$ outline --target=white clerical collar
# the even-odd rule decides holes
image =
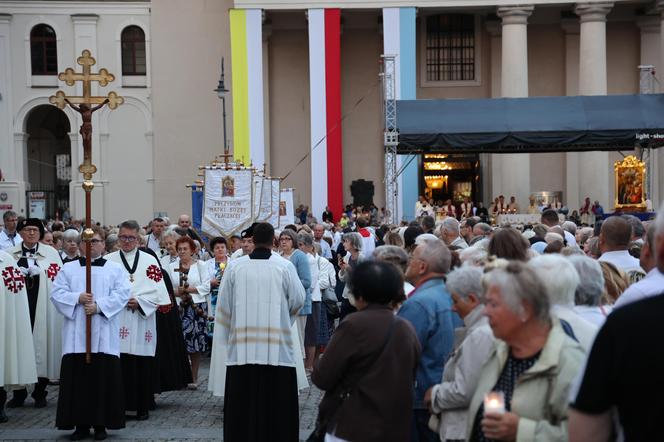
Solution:
[[[135,256],[138,250],[138,248],[134,248],[132,251],[128,252],[120,251],[124,256],[127,260],[133,259]]]

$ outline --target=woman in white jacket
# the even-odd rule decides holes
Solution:
[[[453,308],[463,320],[465,326],[455,330],[455,346],[444,368],[442,382],[432,387],[426,392],[424,400],[428,404],[433,415],[429,424],[431,429],[438,432],[441,441],[465,440],[466,436],[468,407],[476,389],[483,366],[492,351],[495,340],[487,319],[484,314],[482,279],[483,271],[481,267],[465,266],[455,270],[448,275],[446,284],[454,303]]]

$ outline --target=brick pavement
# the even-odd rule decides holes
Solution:
[[[209,358],[204,358],[199,375],[199,390],[170,392],[157,396],[157,409],[150,412],[150,420],[141,422],[129,420],[124,430],[109,431],[109,440],[159,441],[170,440],[205,441],[222,440],[223,410],[223,398],[214,397],[207,389],[209,367]],[[58,431],[55,427],[55,418],[58,390],[57,386],[49,386],[48,405],[45,409],[33,409],[30,396],[23,408],[6,410],[10,421],[0,425],[0,440],[67,440],[71,431]],[[317,413],[317,407],[322,395],[321,391],[313,386],[301,392],[299,399],[300,405],[300,437],[303,441],[313,429]]]

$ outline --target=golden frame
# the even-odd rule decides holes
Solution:
[[[631,154],[622,160],[614,162],[615,182],[615,209],[626,211],[646,211],[646,192],[645,188],[646,182],[646,169],[645,162],[641,161]]]

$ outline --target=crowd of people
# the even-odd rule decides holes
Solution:
[[[664,408],[656,402],[662,387],[651,383],[664,366],[664,356],[647,342],[664,334],[659,318],[664,308],[664,213],[647,223],[632,215],[618,215],[588,225],[561,219],[556,208],[544,208],[536,225],[493,226],[464,200],[464,216],[423,212],[415,221],[398,225],[383,224],[389,215],[374,206],[349,210],[337,219],[327,208],[319,224],[303,205],[293,223],[277,230],[267,223],[255,223],[232,237],[207,238],[192,228],[190,217],[182,214],[173,225],[168,218],[155,218],[144,227],[133,221],[85,232],[80,221],[46,223],[5,211],[0,239],[3,282],[0,313],[7,344],[0,350],[0,384],[14,391],[8,403],[5,388],[0,389],[0,423],[8,420],[4,409],[24,407],[30,384],[35,407],[46,407],[48,383],[59,382],[56,427],[75,430],[71,439],[106,438],[106,429],[124,428],[126,418],[147,419],[159,392],[199,388],[198,375],[202,357],[212,357],[208,390],[224,397],[224,441],[299,440],[298,393],[311,382],[325,391],[311,441],[354,441],[613,440],[653,440]],[[93,290],[85,289],[85,252],[89,240]],[[86,318],[92,318],[89,359],[87,355]]]
[[[514,214],[538,215],[549,209],[559,212],[578,225],[584,225],[589,226],[594,224],[596,220],[601,220],[604,216],[604,209],[596,199],[591,205],[589,196],[585,198],[583,205],[579,210],[567,208],[556,195],[549,200],[537,200],[534,195],[529,196],[529,205],[522,207],[515,196],[510,196],[508,202],[503,194],[495,197],[487,208],[481,201],[475,203],[468,197],[464,197],[455,202],[451,199],[434,201],[435,200],[420,194],[414,208],[415,217],[431,216],[437,221],[441,221],[447,217],[454,217],[461,220],[477,216],[483,222],[497,223],[499,215]],[[349,211],[347,206],[346,212],[350,218],[357,214],[357,210]],[[386,213],[383,208],[381,214],[386,218]]]

